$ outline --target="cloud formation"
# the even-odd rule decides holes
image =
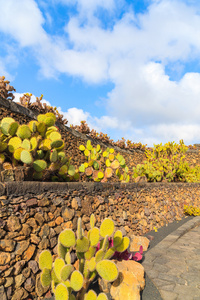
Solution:
[[[0,0],[3,4],[2,18],[0,20],[0,31],[11,36],[23,50],[26,46],[34,54],[43,76],[49,78],[55,78],[61,74],[77,77],[90,84],[102,84],[108,81],[113,82],[114,88],[107,94],[107,115],[97,118],[75,107],[70,109],[66,113],[70,122],[76,124],[81,118],[90,119],[92,125],[110,132],[118,131],[134,141],[153,142],[184,139],[187,144],[198,139],[200,124],[199,118],[200,104],[199,100],[200,92],[200,73],[186,72],[186,64],[193,64],[199,61],[200,45],[200,17],[199,6],[195,1],[191,6],[189,1],[169,0],[149,1],[148,9],[144,13],[136,14],[132,6],[121,0],[94,1],[90,0],[57,0],[45,1],[23,0],[9,0],[5,1]],[[44,30],[45,16],[40,9],[41,2],[46,3],[46,11],[50,5],[60,4],[75,8],[75,14],[66,17],[66,21],[61,35],[51,35]],[[108,27],[103,26],[98,14],[99,9],[103,9],[113,19],[112,26]],[[127,7],[120,19],[116,17],[116,7]],[[0,58],[0,70],[6,70]],[[172,79],[178,74],[179,79]]]

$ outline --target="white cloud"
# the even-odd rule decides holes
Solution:
[[[59,109],[59,112],[63,114],[64,116],[68,121],[68,126],[72,124],[75,125],[80,125],[80,122],[83,121],[87,121],[90,116],[91,115],[87,112],[85,112],[81,109],[80,109],[73,107],[68,109],[67,112],[62,112],[60,107]]]
[[[19,42],[21,46],[25,47],[26,46],[32,46],[39,43],[43,42],[46,35],[42,28],[42,25],[44,21],[42,14],[39,9],[35,1],[33,0],[11,0],[3,1],[5,0],[0,0],[1,13],[0,24],[0,29],[3,33],[11,35],[13,38]]]
[[[52,0],[54,4],[59,2],[68,5],[77,5],[78,13],[71,17],[63,29],[63,36],[50,36],[43,29],[44,18],[35,1],[31,0],[6,1],[0,0],[2,9],[0,23],[0,31],[7,33],[14,37],[22,47],[31,46],[40,65],[42,75],[48,78],[52,77],[56,78],[61,74],[76,76],[91,84],[97,84],[109,80],[114,84],[114,88],[107,94],[107,115],[97,118],[82,110],[75,108],[71,108],[65,113],[74,125],[82,119],[88,120],[95,126],[109,130],[127,131],[132,134],[134,138],[140,138],[150,142],[161,139],[179,139],[184,138],[188,141],[194,139],[198,132],[200,124],[199,116],[200,106],[200,74],[192,72],[184,74],[184,65],[200,59],[200,23],[199,6],[191,5],[188,1],[174,0],[168,0],[152,1],[147,12],[137,15],[130,8],[118,21],[114,16],[117,1],[111,0],[78,0],[74,1],[68,0]],[[113,27],[108,29],[103,27],[95,14],[99,7],[104,9],[113,14]],[[172,81],[166,73],[167,64],[179,66],[179,81]],[[88,22],[83,22],[84,17]],[[2,64],[2,69],[6,67]]]

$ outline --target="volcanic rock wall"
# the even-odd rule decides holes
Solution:
[[[57,252],[56,247],[59,233],[66,228],[70,228],[76,231],[76,226],[78,217],[82,217],[84,231],[89,229],[89,217],[93,212],[97,220],[97,228],[105,217],[111,217],[114,221],[116,229],[121,229],[124,235],[143,235],[155,227],[157,228],[184,217],[183,210],[183,205],[188,204],[198,206],[200,205],[200,184],[174,183],[169,184],[155,183],[133,184],[111,183],[50,183],[28,182],[9,182],[4,184],[0,183],[0,299],[6,300],[37,299],[43,299],[51,295],[50,291],[46,288],[42,287],[39,279],[40,273],[38,265],[38,257],[42,250],[49,249],[55,256]]]

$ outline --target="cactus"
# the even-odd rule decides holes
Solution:
[[[58,256],[52,264],[52,258],[50,253],[48,250],[44,250],[40,255],[39,260],[39,266],[42,271],[41,276],[41,282],[43,286],[51,285],[56,299],[62,299],[62,297],[69,297],[63,299],[78,299],[76,300],[89,299],[104,300],[108,299],[105,293],[101,293],[97,296],[95,292],[91,290],[88,291],[90,283],[94,280],[97,275],[102,277],[106,281],[111,282],[117,279],[118,275],[118,269],[114,262],[110,260],[117,250],[127,249],[127,245],[129,245],[129,240],[127,237],[123,237],[121,231],[118,230],[114,235],[114,224],[112,220],[108,218],[104,220],[99,228],[95,227],[95,218],[93,213],[90,218],[90,222],[91,228],[85,237],[83,231],[81,218],[78,218],[77,229],[76,235],[71,229],[66,229],[59,234],[58,241]],[[79,270],[75,270],[71,262],[70,251],[76,251],[77,258],[79,259]],[[109,236],[114,236],[113,242],[111,246]],[[100,242],[100,234],[102,239]],[[50,275],[51,280],[48,279]]]
[[[31,136],[31,131],[28,125],[22,125],[20,126],[19,126],[16,133],[18,137],[19,137],[23,140],[24,139],[29,139]]]
[[[34,168],[33,178],[36,180],[41,180],[44,178],[48,180],[52,179],[52,181],[63,181],[78,180],[79,176],[78,172],[62,150],[65,146],[64,142],[61,138],[61,135],[58,130],[54,125],[56,118],[53,113],[49,113],[42,115],[42,114],[38,116],[37,121],[31,121],[27,124],[20,125],[12,118],[3,118],[0,123],[0,151],[3,155],[2,160],[6,162],[6,160],[11,161],[14,168],[15,167],[20,166],[27,163],[29,166]]]
[[[115,174],[112,170],[116,170],[116,175],[120,173],[120,176],[118,176],[119,180],[126,182],[129,182],[129,178],[127,168],[125,162],[125,160],[122,155],[117,154],[117,156],[115,156],[114,149],[112,148],[107,148],[103,153],[99,144],[97,147],[92,147],[90,140],[88,140],[86,144],[86,146],[82,145],[79,146],[79,150],[82,151],[87,159],[87,165],[86,167],[85,163],[80,165],[79,170],[80,172],[85,174],[88,178],[92,179],[97,182],[102,181],[100,182],[105,182]],[[120,169],[124,169],[123,174],[121,174]]]

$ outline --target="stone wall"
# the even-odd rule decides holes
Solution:
[[[200,184],[178,183],[132,183],[127,184],[117,183],[56,183],[24,182],[9,182],[4,184],[0,183],[0,299],[6,300],[37,299],[43,299],[51,295],[50,291],[42,287],[39,280],[40,272],[38,265],[38,257],[42,250],[49,249],[52,253],[56,255],[56,248],[58,236],[61,231],[66,228],[71,228],[75,231],[78,217],[82,217],[84,230],[89,230],[89,216],[94,213],[97,220],[97,228],[105,217],[111,217],[115,223],[116,229],[121,229],[123,233],[131,237],[133,234],[138,235],[142,235],[153,229],[183,218],[183,205],[187,204],[200,206]]]

